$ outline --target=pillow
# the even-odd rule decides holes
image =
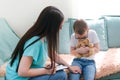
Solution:
[[[99,19],[95,20],[89,19],[90,20],[86,20],[87,24],[88,24],[89,28],[95,30],[98,36],[100,43],[100,50],[104,51],[107,50],[108,50],[107,37],[107,35],[106,30],[107,32],[106,27],[104,24],[104,19]]]
[[[66,53],[64,54],[69,53],[70,53],[70,41],[69,28],[69,23],[70,22],[66,21],[63,26],[62,29],[61,31],[60,29],[60,38],[59,42],[60,40],[59,47],[59,53]]]
[[[16,46],[17,42],[19,41],[19,37],[17,36],[16,35],[13,30],[12,30],[8,24],[5,19],[1,18],[0,19],[0,59],[4,61],[4,62],[8,60],[11,55],[13,51]]]
[[[2,65],[4,63],[3,60],[0,59],[0,65]]]
[[[116,47],[120,47],[120,34],[119,36],[120,32],[120,16],[104,16],[105,20],[108,33],[107,36],[108,34],[108,46],[111,48]]]
[[[68,20],[70,23],[70,27],[69,32],[70,38],[71,36],[74,31],[73,27],[74,23],[77,19],[71,18],[69,18]]]

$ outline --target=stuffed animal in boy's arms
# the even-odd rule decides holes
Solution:
[[[77,57],[79,58],[84,57],[88,57],[92,55],[93,53],[94,55],[94,51],[93,46],[95,46],[91,43],[90,43],[88,38],[84,39],[78,39],[78,42],[76,46],[76,49],[82,47],[89,47],[91,49],[87,52],[89,53],[80,54],[78,53]]]

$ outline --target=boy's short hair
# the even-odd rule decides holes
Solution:
[[[81,35],[85,33],[84,32],[88,29],[88,26],[86,22],[82,19],[78,20],[76,20],[73,26],[74,32]]]

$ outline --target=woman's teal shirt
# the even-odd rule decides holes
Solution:
[[[40,68],[45,67],[45,63],[47,59],[48,56],[47,51],[47,42],[45,41],[40,40],[38,41],[27,48],[25,50],[23,54],[23,56],[31,56],[33,58],[33,62],[32,63],[31,68]],[[16,69],[18,64],[18,58],[19,60],[18,56],[17,58],[14,62],[11,68],[10,64],[10,60],[6,68],[6,79],[9,80],[27,80],[30,78],[24,77],[19,76],[17,72],[16,73]],[[33,37],[25,43],[25,44],[24,48],[28,46],[28,45],[40,37],[36,36],[34,37]]]

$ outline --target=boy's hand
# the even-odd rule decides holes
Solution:
[[[89,49],[89,47],[79,47],[81,48],[77,48],[76,51],[78,53],[85,54],[83,53],[88,53]]]

